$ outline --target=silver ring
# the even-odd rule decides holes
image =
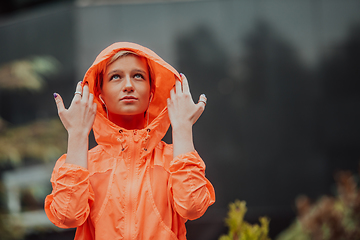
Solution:
[[[206,105],[207,104],[206,101],[202,100],[197,101],[200,102],[202,102]]]
[[[79,94],[82,98],[82,93],[78,91],[77,90],[74,94],[74,95],[77,94]]]
[[[205,105],[205,107],[207,103],[207,99],[205,94],[201,94],[199,98],[198,103],[201,102],[203,102]]]

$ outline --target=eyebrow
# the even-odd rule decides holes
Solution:
[[[146,75],[147,74],[146,71],[145,71],[141,69],[134,69],[133,71],[142,73]],[[114,70],[110,72],[107,74],[109,76],[113,74],[113,73],[124,72],[120,70]]]
[[[112,75],[114,73],[123,72],[118,70],[114,70],[110,72],[106,75],[108,76]]]
[[[145,74],[146,75],[147,74],[146,71],[145,71],[141,69],[134,69],[135,72],[139,72]]]

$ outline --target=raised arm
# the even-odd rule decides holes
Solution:
[[[65,109],[63,102],[60,95],[55,93],[54,95],[58,110],[59,116],[64,126],[68,132],[68,150],[67,154],[62,156],[57,162],[51,177],[51,181],[53,189],[51,194],[48,195],[45,200],[45,211],[48,217],[56,226],[64,228],[70,228],[77,227],[85,222],[89,214],[91,205],[94,200],[94,194],[89,181],[89,172],[87,169],[88,147],[88,135],[93,124],[96,112],[96,105],[93,101],[93,95],[89,93],[89,89],[86,84],[82,90],[81,83],[77,83],[75,95],[69,109]]]
[[[206,98],[204,94],[201,95],[197,104],[194,103],[192,99],[187,79],[183,74],[180,74],[183,82],[176,81],[175,89],[172,89],[170,93],[170,97],[167,101],[169,117],[171,122],[172,127],[173,149],[173,157],[190,152],[195,150],[193,142],[192,126],[202,114],[205,108]]]
[[[186,219],[192,220],[201,217],[205,212],[209,206],[215,202],[215,194],[213,186],[205,176],[205,164],[194,148],[193,142],[192,127],[205,109],[206,98],[205,95],[201,95],[198,104],[194,103],[191,96],[187,79],[182,73],[182,84],[177,80],[175,88],[170,92],[170,99],[168,99],[168,110],[173,132],[173,159],[170,165],[170,179],[169,184],[174,203],[174,207],[179,214]]]
[[[70,106],[67,110],[64,106],[63,101],[60,95],[56,93],[54,95],[58,111],[58,114],[62,122],[68,133],[68,145],[66,161],[68,163],[78,165],[82,167],[87,168],[88,140],[89,133],[93,125],[96,113],[96,103],[93,103],[94,96],[90,93],[89,95],[89,88],[87,84],[82,88],[80,81],[77,85],[75,94]]]

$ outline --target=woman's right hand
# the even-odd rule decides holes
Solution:
[[[67,131],[69,135],[75,135],[79,136],[86,134],[87,137],[93,125],[96,113],[97,105],[93,102],[94,98],[93,94],[89,93],[89,88],[87,84],[82,88],[80,81],[76,87],[76,92],[70,106],[67,110],[65,107],[62,99],[60,95],[54,92],[54,95],[57,107],[59,117]]]

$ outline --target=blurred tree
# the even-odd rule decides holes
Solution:
[[[199,143],[197,148],[201,149],[203,144],[206,148],[205,154],[212,156],[216,156],[228,161],[232,161],[236,156],[236,151],[233,147],[239,139],[237,128],[233,128],[238,124],[238,112],[234,111],[232,104],[232,98],[237,87],[231,74],[231,66],[229,57],[226,52],[224,47],[214,35],[211,29],[204,25],[196,26],[191,32],[182,35],[178,38],[177,47],[177,53],[180,71],[184,73],[188,78],[193,97],[197,98],[201,93],[205,93],[208,99],[208,103],[206,107],[204,122],[201,118],[202,123],[196,126],[195,131],[201,132],[202,141]],[[226,124],[224,124],[224,116],[226,116]],[[221,149],[226,149],[226,151],[218,151]],[[194,99],[195,103],[198,100]]]
[[[360,84],[360,25],[358,24],[349,28],[348,33],[343,40],[324,50],[323,58],[320,64],[319,71],[319,75],[321,79],[323,100],[318,108],[321,115],[319,127],[322,132],[322,137],[320,140],[320,146],[328,159],[330,169],[352,169],[358,164],[360,139],[359,137],[360,131],[360,91],[359,93]],[[328,182],[333,182],[332,176],[329,176]],[[348,160],[343,161],[344,158]]]
[[[320,180],[314,184],[312,179],[321,177],[324,171],[313,167],[320,160],[314,159],[318,153],[314,150],[318,139],[316,128],[320,117],[316,111],[319,101],[315,90],[317,86],[312,73],[304,64],[296,47],[276,30],[268,21],[259,18],[251,30],[241,42],[244,53],[239,64],[243,72],[238,79],[241,83],[243,103],[239,124],[241,131],[244,158],[248,163],[243,177],[252,183],[251,188],[245,186],[241,189],[249,192],[247,199],[248,204],[267,205],[277,205],[288,206],[289,211],[291,201],[299,191],[309,191],[316,192],[324,186]],[[302,177],[305,172],[309,174],[307,178]],[[310,166],[313,172],[307,171]],[[308,187],[311,181],[312,190]],[[259,190],[253,192],[254,188]]]
[[[65,142],[58,139],[64,139],[66,134],[59,120],[43,121],[38,121],[24,126],[10,127],[10,124],[6,123],[0,116],[0,167],[6,163],[18,166],[25,159],[29,158],[47,161],[51,159],[55,159],[65,148]],[[48,56],[36,56],[28,58],[14,61],[0,66],[0,90],[12,91],[19,90],[40,91],[44,88],[45,82],[44,77],[48,77],[57,74],[60,68],[60,63],[54,57]]]
[[[17,167],[25,164],[25,159],[39,161],[48,161],[56,159],[66,148],[66,133],[59,119],[45,121],[41,120],[36,121],[23,126],[12,126],[0,117],[0,174],[2,169]],[[44,77],[49,77],[58,73],[61,64],[54,58],[50,56],[35,56],[28,58],[14,61],[0,66],[0,90],[7,91],[15,91],[24,90],[38,92],[44,88],[45,82]],[[0,182],[0,235],[2,240],[12,240],[23,239],[24,235],[24,231],[20,222],[16,222],[16,218],[9,215],[6,207],[6,194],[1,180]]]
[[[0,89],[10,90],[23,89],[35,91],[39,91],[43,88],[45,84],[45,80],[42,78],[58,73],[60,67],[60,63],[53,57],[49,56],[35,56],[30,58],[19,60],[14,61],[0,66]]]
[[[58,119],[53,119],[51,120],[41,120],[22,126],[10,128],[0,129],[0,166],[8,164],[18,166],[22,164],[24,159],[33,159],[46,162],[56,159],[60,155],[66,150],[66,139],[67,135],[61,123]]]
[[[230,185],[227,184],[225,179],[230,179],[229,169],[235,166],[228,163],[236,162],[240,157],[241,152],[239,148],[240,135],[238,131],[239,118],[240,112],[233,108],[233,98],[238,88],[231,73],[231,68],[230,59],[219,39],[217,39],[211,28],[205,25],[198,25],[189,31],[178,36],[176,44],[176,55],[178,59],[179,70],[185,74],[189,81],[191,92],[195,102],[200,94],[205,93],[208,99],[207,106],[202,118],[200,118],[194,128],[194,139],[197,149],[206,160],[207,167],[207,174],[210,179],[217,176],[217,179],[221,179],[220,183],[225,183],[221,186],[215,186],[218,192],[216,204],[225,205],[232,199],[237,198],[232,194],[236,192],[229,189]],[[190,221],[188,225],[194,224]],[[217,164],[220,160],[221,164]]]
[[[278,235],[277,240],[347,240],[360,239],[360,191],[358,185],[359,176],[352,173],[354,164],[358,163],[359,154],[358,147],[360,143],[359,136],[360,129],[359,125],[360,117],[360,95],[358,91],[359,87],[360,71],[360,25],[354,25],[345,39],[340,43],[326,50],[320,65],[319,74],[322,86],[321,96],[322,100],[317,108],[321,115],[319,126],[322,132],[319,143],[326,155],[331,170],[342,168],[352,170],[338,172],[335,176],[337,192],[334,196],[322,196],[314,204],[307,196],[301,196],[296,199],[296,204],[298,212],[298,216],[291,226]]]
[[[189,80],[190,86],[194,97],[198,97],[202,93],[206,93],[208,100],[212,103],[208,106],[213,110],[206,113],[211,115],[210,117],[219,127],[223,121],[223,116],[231,110],[231,106],[228,105],[230,94],[232,89],[225,89],[223,96],[219,91],[219,85],[230,78],[229,69],[229,58],[226,53],[223,46],[219,43],[209,28],[201,24],[200,26],[196,27],[189,33],[183,34],[178,38],[177,47],[177,53],[179,64],[179,69],[186,74]],[[218,99],[222,97],[222,101],[210,101],[213,99]],[[232,121],[230,117],[228,120]]]

